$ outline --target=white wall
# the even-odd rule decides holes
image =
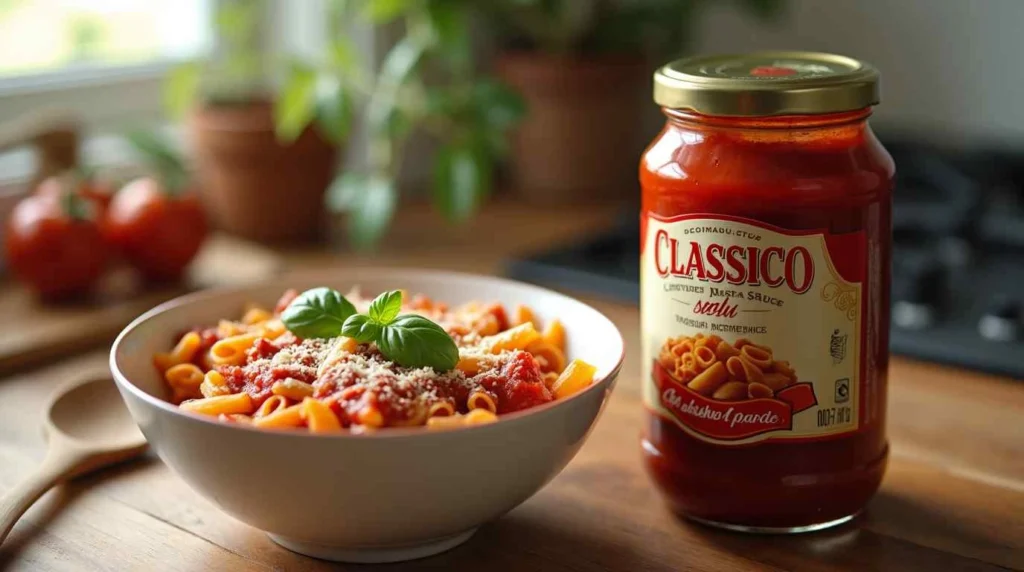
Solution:
[[[716,2],[700,20],[692,48],[697,52],[729,52],[762,49],[803,49],[835,52],[867,60],[882,71],[882,103],[876,110],[874,126],[884,133],[903,132],[936,139],[953,146],[975,144],[1024,145],[1024,0],[788,0],[786,12],[777,24],[763,25],[733,9],[732,2]]]

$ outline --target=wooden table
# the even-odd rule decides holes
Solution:
[[[0,552],[0,569],[33,570],[344,570],[640,571],[651,570],[1024,570],[1024,384],[896,358],[891,369],[890,415],[891,463],[881,491],[863,516],[849,525],[818,533],[791,537],[744,536],[684,523],[665,510],[642,470],[638,445],[641,422],[637,309],[630,306],[591,300],[621,328],[630,350],[618,387],[590,439],[566,470],[538,495],[499,520],[485,526],[466,544],[438,557],[402,564],[371,567],[338,566],[293,554],[276,546],[260,532],[225,516],[152,457],[89,477],[51,491],[24,517]],[[496,273],[505,257],[599,226],[613,216],[607,209],[575,210],[571,217],[502,205],[488,211],[469,227],[445,233],[430,215],[416,210],[403,216],[408,226],[392,235],[380,254],[371,259],[348,254],[292,251],[293,267],[401,264]],[[72,378],[105,371],[106,351],[99,350],[0,380],[0,491],[9,488],[41,460],[44,446],[39,427],[42,404],[55,386]],[[476,232],[487,232],[493,239],[478,240]]]

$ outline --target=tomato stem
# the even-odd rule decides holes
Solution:
[[[61,191],[59,199],[62,212],[73,220],[80,221],[92,220],[95,214],[90,203],[86,200],[76,194],[73,190],[65,188]]]

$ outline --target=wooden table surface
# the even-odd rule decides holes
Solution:
[[[668,513],[641,468],[638,441],[641,423],[637,308],[627,305],[589,300],[620,326],[630,350],[617,389],[586,445],[560,476],[532,499],[497,521],[484,526],[468,543],[442,555],[409,563],[378,566],[340,566],[300,556],[278,547],[258,531],[230,518],[193,492],[153,456],[82,479],[51,491],[24,517],[0,551],[0,569],[23,570],[352,570],[631,571],[654,570],[1024,570],[1024,383],[895,358],[890,375],[890,429],[893,456],[882,489],[862,517],[847,525],[823,532],[790,537],[748,536],[692,525]],[[612,219],[608,209],[576,210],[571,217],[505,205],[488,210],[469,227],[445,233],[429,214],[416,210],[403,216],[408,226],[392,234],[381,253],[373,257],[296,250],[290,253],[292,267],[400,264],[498,273],[505,257],[595,228]],[[54,387],[69,380],[106,371],[106,351],[100,349],[0,379],[0,492],[11,487],[41,461],[45,446],[39,429],[42,407]],[[479,231],[495,238],[480,241]]]

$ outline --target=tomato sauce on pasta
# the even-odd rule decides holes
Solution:
[[[642,321],[647,415],[643,451],[647,468],[672,509],[705,523],[746,531],[797,532],[835,525],[860,512],[879,486],[886,463],[885,406],[888,351],[892,160],[869,129],[870,106],[877,102],[877,72],[862,62],[826,54],[769,53],[740,56],[696,58],[670,64],[656,74],[655,99],[667,113],[667,124],[642,157]]]
[[[422,296],[403,296],[402,314],[418,314],[436,322],[459,348],[458,365],[449,371],[437,371],[430,367],[403,367],[388,359],[374,342],[362,343],[344,336],[304,339],[285,329],[281,315],[298,294],[288,290],[272,311],[252,306],[239,321],[223,319],[215,326],[199,326],[181,335],[172,351],[154,356],[154,365],[164,375],[172,394],[170,399],[192,413],[215,416],[224,422],[249,424],[264,429],[305,428],[314,432],[350,431],[360,432],[389,427],[425,426],[442,428],[492,422],[500,415],[525,410],[568,396],[591,385],[595,369],[583,361],[565,359],[565,330],[557,318],[542,326],[529,308],[519,305],[510,315],[502,305],[471,303],[451,309]],[[353,291],[346,298],[363,311],[371,302]]]

